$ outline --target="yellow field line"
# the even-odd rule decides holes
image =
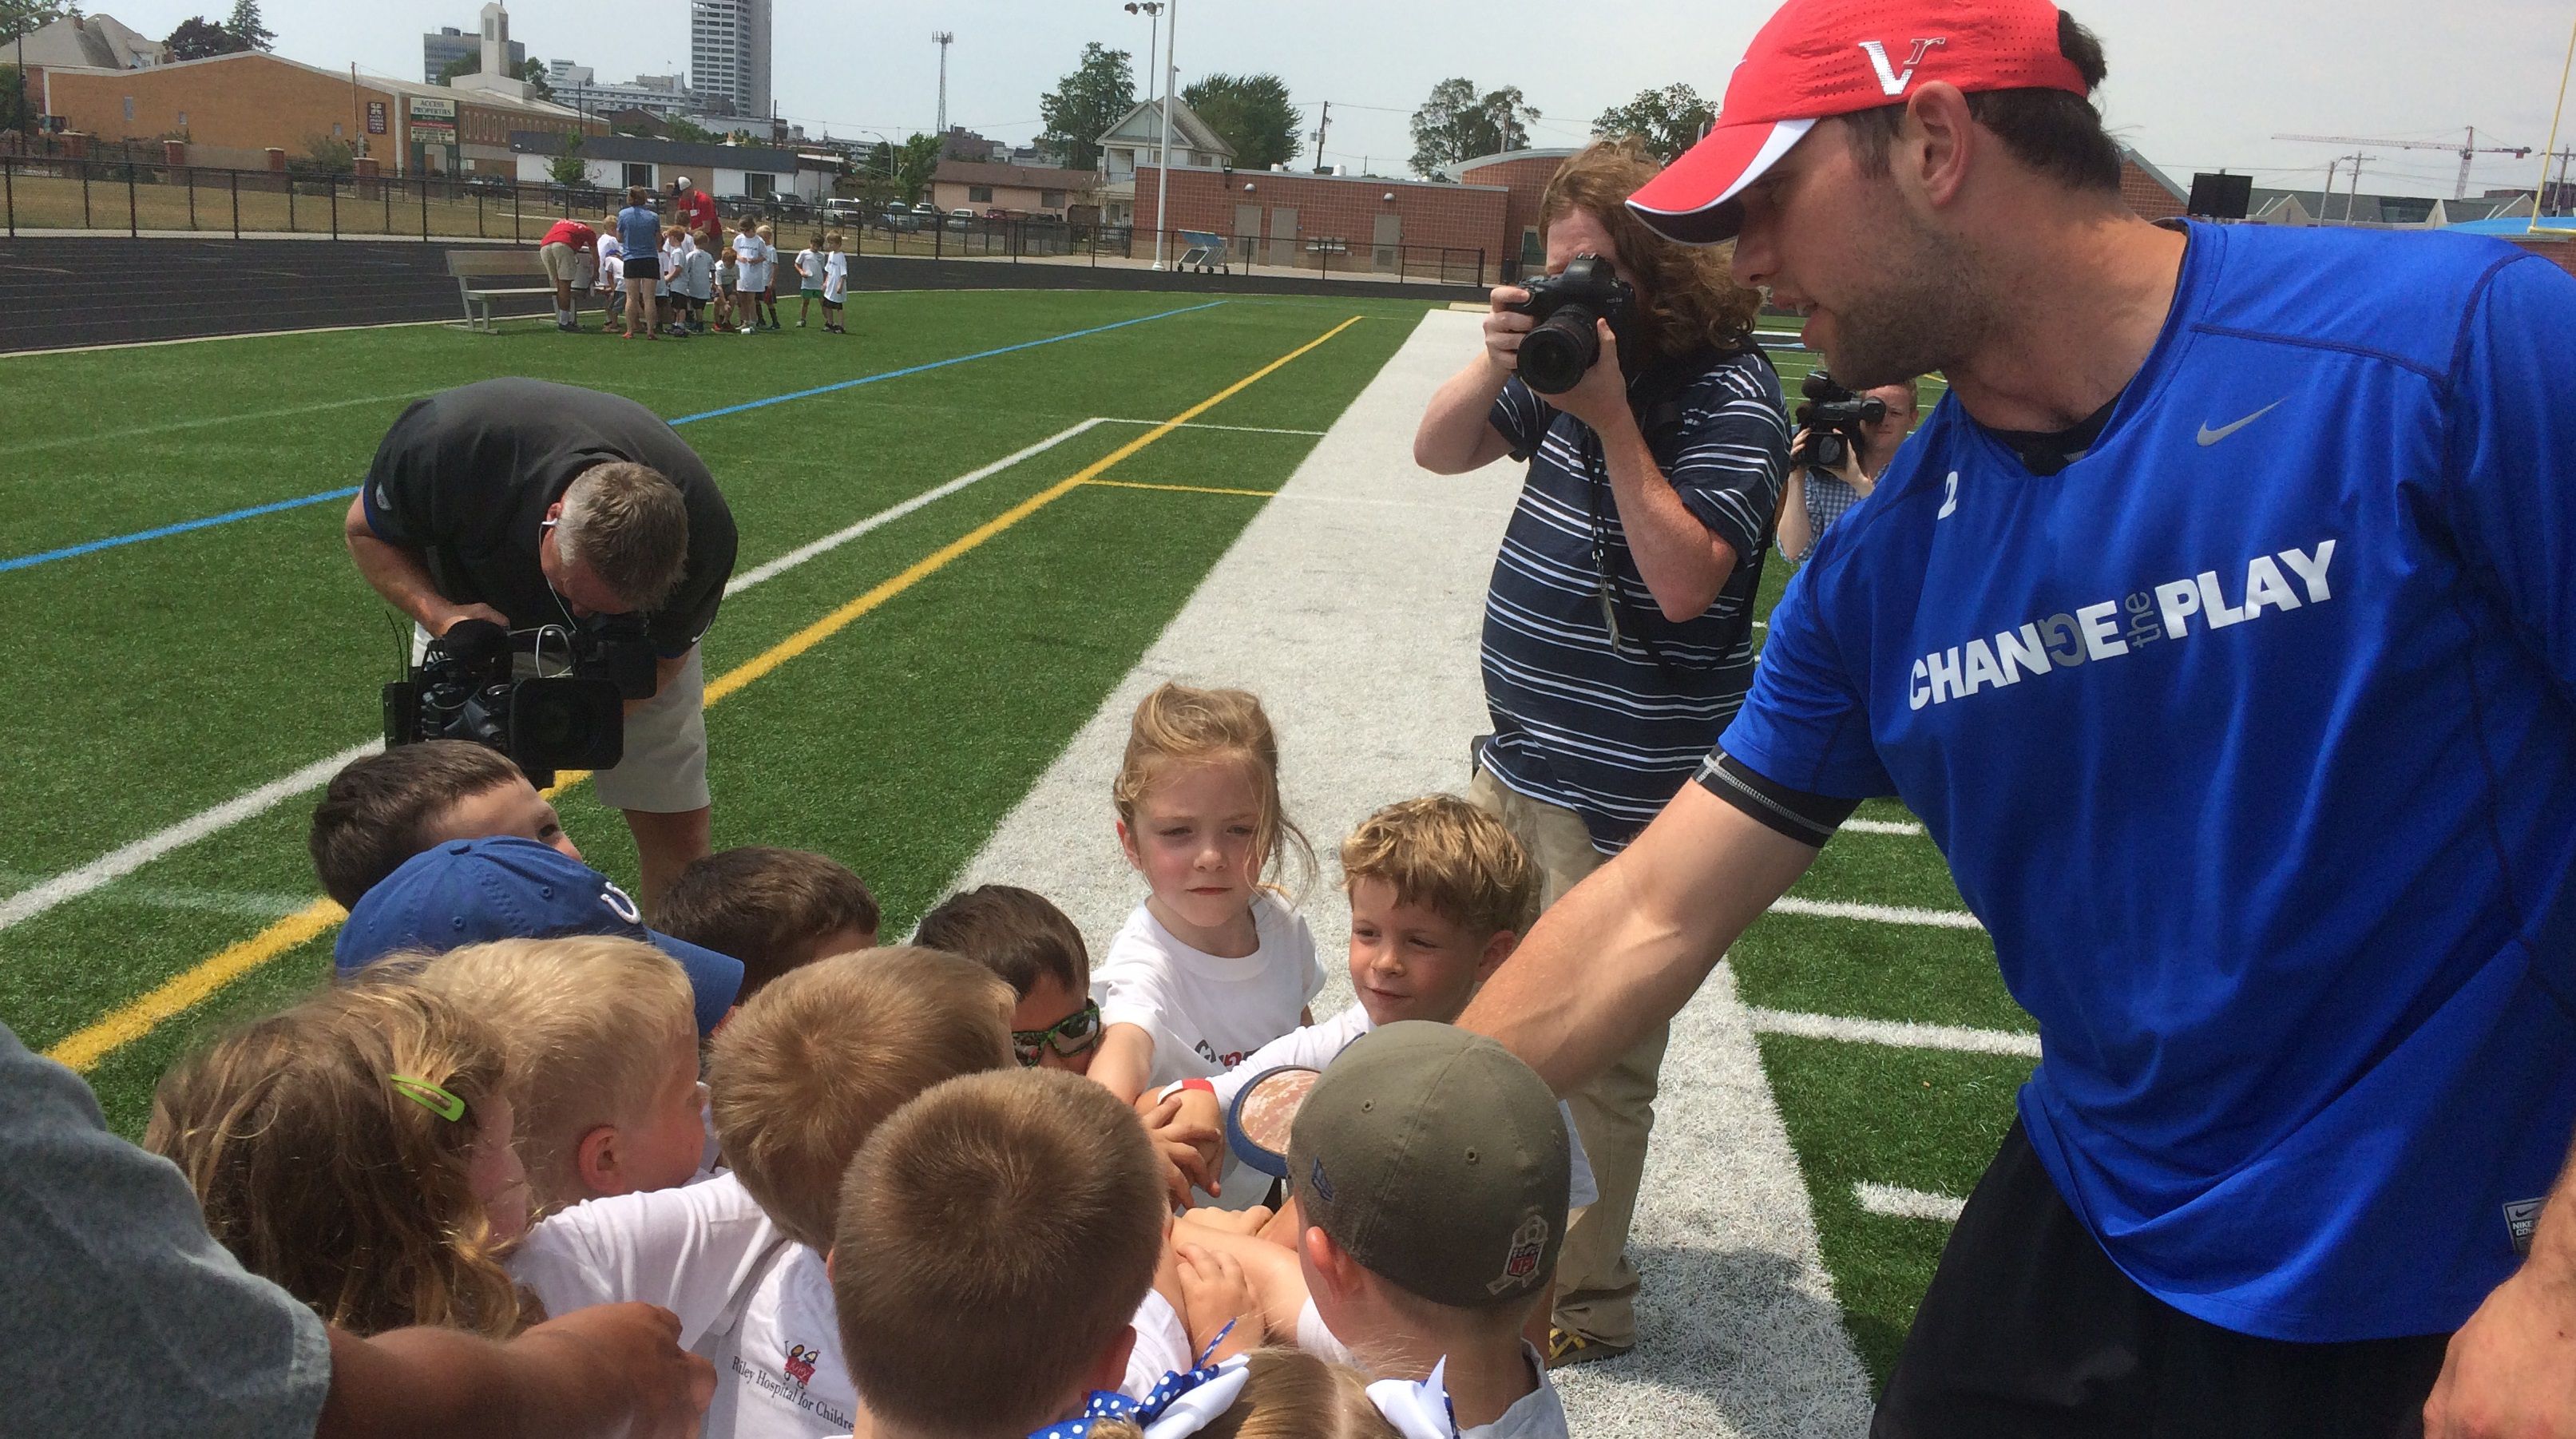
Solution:
[[[1094,486],[1153,491],[1259,497],[1274,497],[1278,491],[1109,480],[1093,480],[1088,483]]]
[[[711,683],[706,688],[705,704],[711,706],[802,654],[964,554],[1078,487],[1105,482],[1097,478],[1154,442],[1339,335],[1361,318],[1353,317],[1119,447],[1072,476],[1009,508]],[[53,1046],[47,1056],[84,1073],[114,1051],[143,1037],[164,1021],[196,1005],[239,976],[329,931],[345,914],[336,903],[324,899],[221,951]],[[559,793],[585,778],[588,772],[565,772],[550,793]]]

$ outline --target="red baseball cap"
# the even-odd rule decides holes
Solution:
[[[1714,129],[1626,202],[1647,226],[1676,241],[1706,245],[1734,237],[1742,221],[1736,197],[1798,143],[1819,119],[1902,103],[1922,83],[1942,80],[1966,92],[2040,88],[2089,93],[2079,70],[2059,50],[2059,8],[2050,0],[1788,0],[1759,31],[1730,79]]]

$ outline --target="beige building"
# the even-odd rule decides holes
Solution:
[[[1096,172],[944,159],[934,173],[930,200],[943,214],[966,208],[979,216],[996,209],[1015,216],[1046,215],[1059,219],[1066,218],[1069,206],[1095,203],[1094,194],[1100,178]]]
[[[43,113],[63,117],[65,128],[107,140],[184,139],[193,163],[257,168],[268,147],[301,157],[319,140],[341,140],[396,174],[517,173],[512,134],[604,134],[605,124],[560,106],[498,94],[329,70],[254,51],[128,70],[81,67],[49,67],[40,79]]]

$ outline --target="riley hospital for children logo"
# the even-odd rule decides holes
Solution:
[[[2329,572],[2337,542],[2330,538],[2318,541],[2312,550],[2293,548],[2253,557],[2245,563],[2242,578],[2213,569],[2159,583],[2125,596],[2058,613],[1924,655],[1912,664],[1907,691],[1909,708],[1917,711],[2081,665],[2121,657],[2161,640],[2181,640],[2192,634],[2195,620],[2205,632],[2332,600]]]

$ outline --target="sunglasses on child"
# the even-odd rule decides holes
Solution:
[[[1059,1057],[1070,1058],[1085,1052],[1097,1044],[1101,1031],[1101,1015],[1097,1001],[1087,1001],[1082,1008],[1043,1030],[1011,1032],[1011,1041],[1016,1058],[1022,1067],[1036,1067],[1039,1063],[1044,1049],[1051,1048]]]

